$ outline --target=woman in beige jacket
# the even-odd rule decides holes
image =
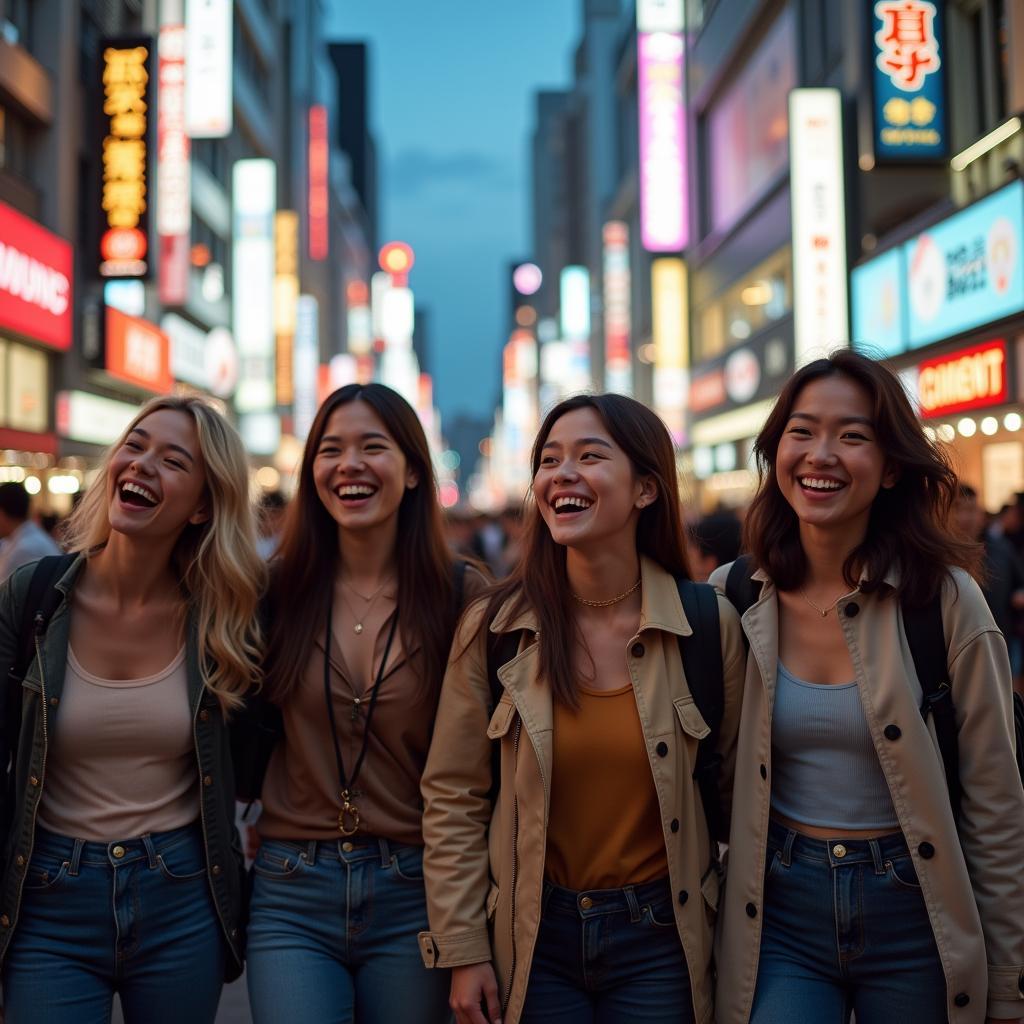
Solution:
[[[693,774],[698,741],[709,732],[682,670],[679,639],[691,634],[674,576],[687,576],[672,442],[661,420],[637,402],[612,394],[563,401],[547,417],[534,447],[532,497],[523,560],[514,575],[464,620],[449,664],[423,784],[425,865],[431,931],[420,936],[427,966],[454,967],[451,1002],[458,1024],[644,1022],[709,1024],[713,1017],[709,958],[720,878]],[[724,669],[724,715],[719,736],[723,788],[729,788],[745,652],[736,611],[719,598],[720,644]],[[501,700],[492,708],[487,649],[501,634],[517,634],[519,653],[500,669]],[[492,803],[492,747],[501,744],[497,799]]]
[[[717,1017],[719,1024],[842,1024],[855,1012],[857,1024],[969,1024],[1019,1020],[1024,1009],[1024,797],[1014,758],[1010,675],[1005,644],[969,571],[977,564],[975,547],[950,535],[946,527],[957,481],[942,452],[927,441],[897,378],[881,364],[847,350],[805,366],[788,382],[755,445],[763,480],[745,523],[758,597],[741,620],[750,646],[742,711],[724,912],[720,936]],[[959,749],[960,815],[954,817],[932,715],[922,715],[922,693],[906,637],[902,608],[924,607],[939,598]],[[729,567],[722,567],[711,580],[725,590]]]

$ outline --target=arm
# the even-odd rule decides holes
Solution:
[[[952,613],[961,625],[950,643],[949,666],[956,705],[959,740],[959,769],[963,790],[960,838],[984,934],[988,963],[988,1016],[998,1020],[1017,1020],[1024,1012],[1024,995],[1018,985],[1024,969],[1024,895],[1019,878],[1024,857],[1024,794],[1015,760],[1011,678],[1005,644],[974,581],[960,582],[958,599]]]

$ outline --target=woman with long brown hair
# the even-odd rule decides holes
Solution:
[[[370,1024],[432,1024],[446,1019],[447,979],[429,975],[420,964],[416,934],[427,923],[423,882],[420,779],[430,740],[441,680],[464,588],[467,594],[483,588],[483,577],[456,564],[445,543],[428,443],[416,413],[400,395],[381,384],[346,386],[326,398],[307,438],[298,484],[272,570],[267,613],[269,636],[264,698],[275,713],[256,727],[276,742],[264,775],[258,754],[244,768],[246,797],[262,796],[261,845],[255,862],[247,973],[254,1020],[274,1024],[289,1020]]]
[[[711,1017],[711,931],[719,884],[716,850],[694,776],[700,740],[710,733],[684,671],[680,642],[706,641],[725,678],[717,751],[723,760],[719,783],[729,790],[743,663],[742,637],[734,610],[707,588],[715,634],[695,637],[705,620],[689,622],[680,595],[689,578],[672,441],[658,416],[631,398],[607,394],[566,399],[548,414],[535,441],[523,558],[511,576],[471,609],[462,624],[446,673],[434,739],[424,777],[427,890],[432,931],[420,937],[425,963],[453,969],[451,1000],[458,1024],[623,1021],[706,1023]],[[507,664],[495,665],[495,646],[510,649]],[[492,741],[501,754],[492,762]]]
[[[802,367],[787,383],[755,444],[762,481],[744,524],[751,562],[717,570],[711,582],[739,598],[749,650],[736,770],[737,784],[730,834],[729,868],[718,970],[717,1020],[722,1024],[849,1021],[852,1012],[859,1024],[1018,1021],[1024,1009],[1024,795],[1015,762],[1007,650],[975,579],[979,549],[947,528],[958,481],[943,451],[927,439],[898,378],[883,364],[846,349]],[[926,672],[917,664],[932,650],[946,685],[925,700]],[[948,776],[943,764],[945,722],[958,751]],[[935,626],[912,640],[932,608]]]

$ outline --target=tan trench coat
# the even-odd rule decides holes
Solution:
[[[445,677],[433,740],[423,780],[425,857],[424,864],[431,931],[420,934],[421,953],[427,966],[450,967],[494,960],[506,1024],[517,1024],[522,1010],[540,918],[552,765],[552,692],[537,675],[538,652],[530,635],[516,657],[498,672],[505,691],[493,715],[488,714],[490,698],[486,667],[486,633],[478,634],[482,612],[476,608],[463,623],[453,652],[472,642],[464,657],[453,657]],[[691,634],[673,578],[650,559],[642,559],[643,601],[640,628],[623,653],[629,668],[660,807],[678,930],[690,972],[696,1021],[706,1024],[713,1019],[712,984],[709,970],[719,885],[699,796],[692,779],[698,740],[708,732],[682,673],[677,636]],[[725,712],[720,735],[723,793],[731,788],[745,652],[736,610],[720,597],[721,639],[725,680]],[[536,631],[536,619],[530,612],[513,619],[505,606],[490,627],[494,632]],[[501,786],[492,817],[490,795],[492,738],[501,742]]]
[[[884,595],[898,580],[891,574],[882,593],[853,595],[840,601],[837,608],[869,728],[921,884],[946,979],[949,1024],[982,1024],[987,1016],[1010,1019],[1024,1014],[1024,795],[1014,758],[1010,673],[1006,645],[974,580],[957,569],[941,598],[959,735],[960,772],[964,790],[962,820],[959,836],[950,808],[944,773],[931,719],[926,723],[919,710],[922,694],[901,624],[898,602]],[[762,584],[760,598],[741,619],[750,646],[742,708],[723,915],[719,921],[717,1007],[718,1024],[747,1024],[758,972],[766,846],[770,807],[772,710],[778,657],[778,604],[775,587],[762,572],[754,575]],[[715,571],[710,581],[724,592],[729,565]]]

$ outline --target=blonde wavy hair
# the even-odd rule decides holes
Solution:
[[[210,517],[203,523],[186,527],[171,556],[181,580],[186,611],[193,616],[198,637],[200,670],[206,687],[216,695],[225,713],[241,705],[244,692],[261,684],[263,643],[257,610],[265,585],[266,566],[257,551],[255,515],[249,492],[249,464],[240,436],[224,417],[205,399],[193,396],[161,396],[146,403],[103,458],[96,478],[68,521],[66,536],[68,550],[88,553],[106,544],[111,531],[108,509],[107,479],[110,461],[132,430],[148,415],[164,409],[186,413],[194,422],[204,462]]]

